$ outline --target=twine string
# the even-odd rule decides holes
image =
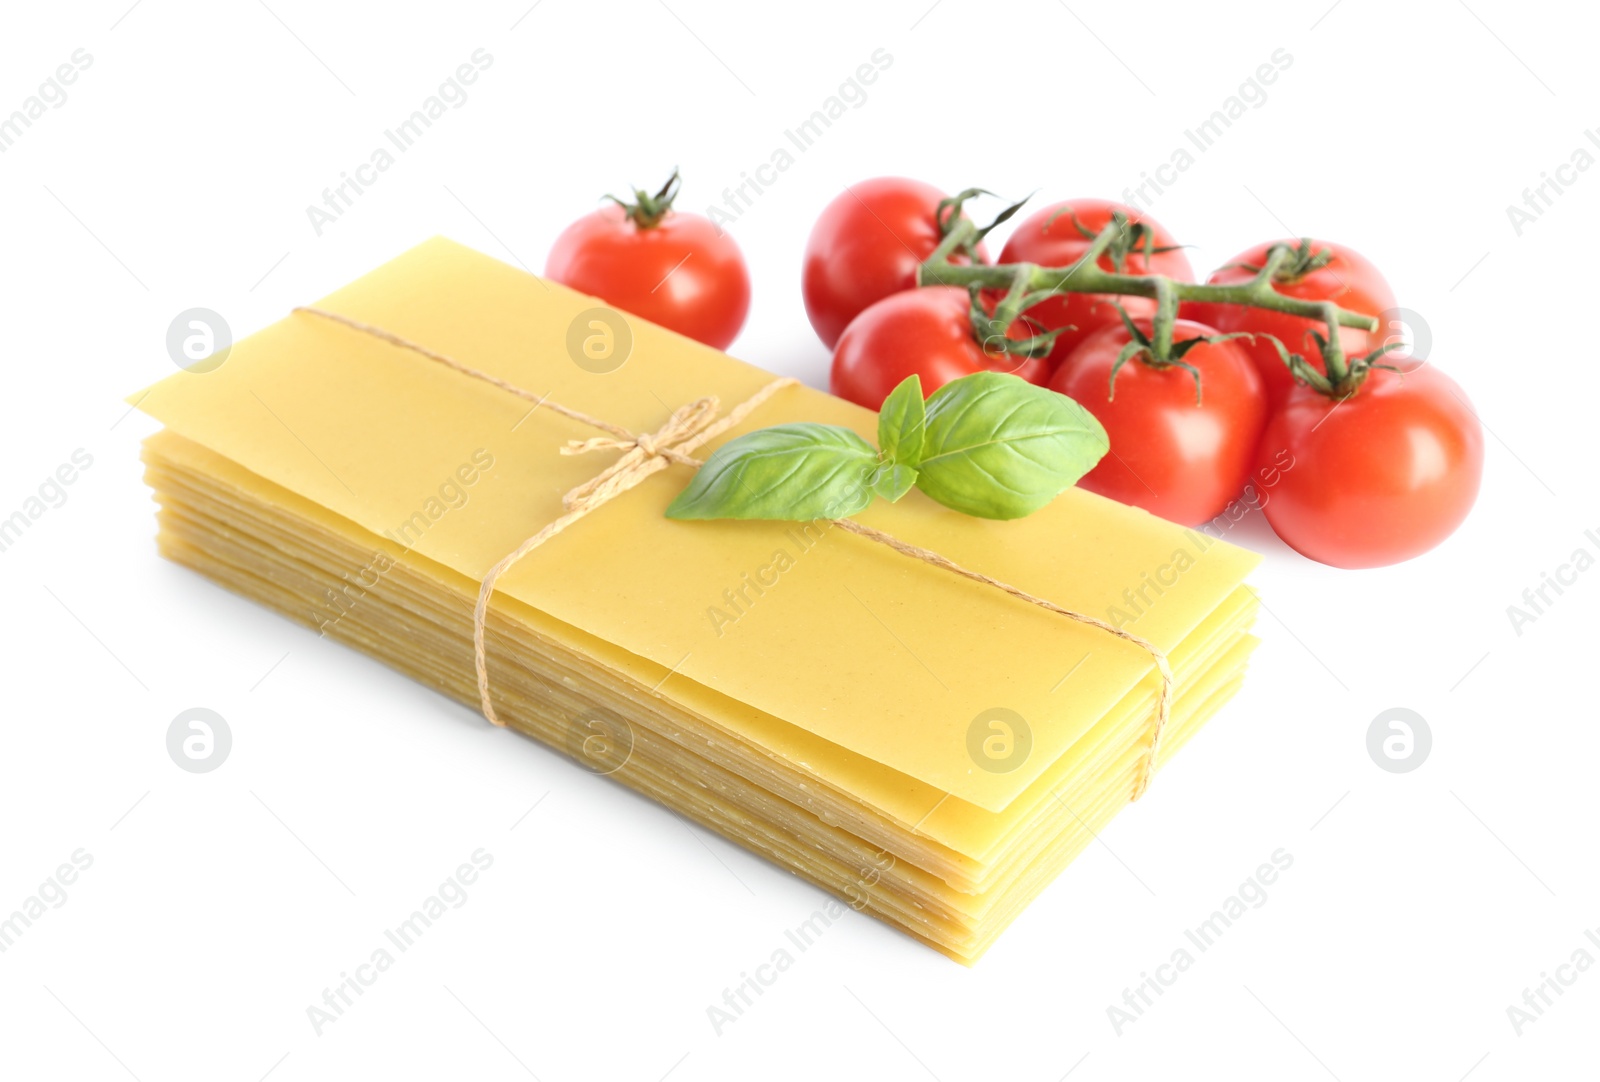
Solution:
[[[999,590],[1013,597],[1056,614],[1099,629],[1139,647],[1152,656],[1162,680],[1157,712],[1144,762],[1132,799],[1138,800],[1148,788],[1163,734],[1169,718],[1174,680],[1167,656],[1148,640],[1089,615],[1065,608],[1055,603],[979,572],[967,568],[932,550],[903,541],[884,532],[849,519],[837,519],[833,523],[846,530],[884,545],[898,552],[973,581]]]
[[[564,513],[538,531],[492,566],[482,581],[473,614],[474,663],[482,713],[491,724],[504,727],[492,704],[487,664],[486,629],[489,604],[499,578],[517,562],[585,516],[675,463],[697,469],[704,463],[691,453],[740,423],[776,393],[799,382],[791,378],[776,378],[719,418],[720,400],[712,394],[679,407],[655,433],[639,434],[534,393],[387,330],[318,307],[301,306],[293,312],[317,316],[411,352],[536,404],[609,435],[569,441],[559,450],[562,455],[579,455],[604,450],[621,451],[619,458],[593,478],[571,489],[563,498]],[[1131,800],[1138,800],[1149,787],[1171,710],[1174,680],[1167,656],[1150,641],[1087,614],[1072,610],[959,564],[938,553],[849,519],[834,519],[833,524],[901,554],[981,584],[1065,618],[1096,628],[1142,649],[1153,658],[1161,682],[1156,715]]]

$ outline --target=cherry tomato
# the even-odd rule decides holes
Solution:
[[[557,239],[546,262],[545,276],[580,292],[600,298],[610,305],[720,349],[725,348],[738,336],[750,307],[751,283],[744,259],[735,241],[702,215],[670,209],[670,199],[653,224],[643,224],[652,215],[633,213],[638,209],[618,205],[606,206],[574,222]]]
[[[1312,239],[1309,252],[1325,250],[1332,255],[1326,264],[1290,280],[1273,283],[1276,291],[1286,296],[1315,301],[1328,301],[1374,318],[1397,305],[1391,289],[1375,266],[1351,248]],[[1298,353],[1320,370],[1320,354],[1308,332],[1327,334],[1326,323],[1259,308],[1185,301],[1179,314],[1228,332],[1239,331],[1274,335],[1289,351]],[[1243,345],[1262,374],[1270,404],[1275,407],[1284,401],[1295,382],[1272,343],[1261,340]],[[1261,244],[1239,255],[1209,276],[1210,284],[1232,284],[1251,279],[1273,243],[1299,248],[1299,239]],[[1341,327],[1341,340],[1346,356],[1362,355],[1382,344],[1382,337],[1357,328]]]
[[[1117,372],[1113,391],[1111,373],[1119,353],[1134,337],[1120,324],[1091,334],[1060,366],[1048,386],[1078,401],[1103,424],[1110,439],[1110,453],[1078,483],[1082,487],[1187,526],[1214,519],[1242,492],[1254,465],[1257,447],[1267,418],[1262,383],[1253,365],[1235,340],[1196,344],[1180,358],[1199,371],[1199,402],[1194,374],[1177,365],[1158,367],[1139,358],[1130,359]],[[1174,343],[1216,334],[1212,328],[1180,318],[1174,326]],[[1134,322],[1147,337],[1153,332],[1149,319]]]
[[[958,287],[924,287],[887,296],[861,313],[844,331],[834,352],[830,387],[834,394],[871,409],[878,409],[887,395],[910,374],[919,374],[925,396],[956,378],[984,370],[1011,372],[1038,384],[1046,374],[1044,359],[1029,359],[979,344],[972,328],[969,293]],[[1019,319],[1009,330],[1008,337],[1022,341],[1038,332]]]
[[[805,249],[802,287],[805,307],[812,326],[826,346],[833,348],[850,322],[872,304],[892,294],[917,288],[916,267],[930,255],[942,239],[937,217],[939,203],[947,196],[932,185],[906,178],[886,177],[858,182],[828,204],[813,227]],[[954,264],[970,262],[959,252],[951,257]]]
[[[1120,213],[1130,222],[1147,230],[1151,249],[1172,249],[1145,256],[1141,242],[1125,255],[1121,270],[1130,274],[1158,273],[1182,281],[1192,281],[1193,273],[1187,257],[1164,227],[1132,208],[1109,201],[1088,198],[1068,200],[1045,207],[1020,223],[1007,241],[1000,258],[1001,263],[1029,262],[1049,267],[1067,267],[1082,257],[1095,235],[1111,221],[1113,213]],[[1120,325],[1116,302],[1135,318],[1148,318],[1155,314],[1155,301],[1140,297],[1068,293],[1030,307],[1027,314],[1048,330],[1069,326],[1076,328],[1060,335],[1049,357],[1050,365],[1059,365],[1083,340],[1103,327]],[[1118,270],[1115,257],[1109,253],[1100,258],[1099,266],[1106,271]]]
[[[1264,514],[1280,538],[1303,555],[1343,569],[1382,566],[1409,559],[1435,547],[1461,524],[1475,501],[1482,475],[1483,441],[1481,427],[1465,395],[1451,379],[1432,366],[1386,356],[1405,373],[1374,368],[1352,397],[1339,401],[1298,384],[1268,424],[1258,451],[1263,468],[1273,459],[1279,472],[1277,483],[1267,488]]]

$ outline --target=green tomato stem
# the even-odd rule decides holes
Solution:
[[[1271,291],[1271,285],[1279,271],[1292,254],[1289,249],[1281,245],[1276,245],[1269,250],[1261,268],[1251,285],[1257,285],[1264,291]]]
[[[1152,352],[1159,362],[1170,362],[1177,314],[1178,299],[1171,280],[1160,276],[1156,281],[1157,310],[1153,322]]]
[[[1004,329],[1008,328],[1027,306],[1028,296],[1028,281],[1025,275],[1014,276],[1009,292],[996,308],[993,317]]]
[[[976,241],[976,227],[967,219],[958,217],[935,249],[919,268],[919,285],[955,284],[923,278],[924,269],[942,266],[950,266],[949,257],[959,249]]]
[[[1156,359],[1169,359],[1178,305],[1184,301],[1229,304],[1267,309],[1324,323],[1329,331],[1325,359],[1330,381],[1339,386],[1350,374],[1339,340],[1338,327],[1347,326],[1376,332],[1378,320],[1333,304],[1286,296],[1273,288],[1274,277],[1293,253],[1287,246],[1273,246],[1259,272],[1247,281],[1225,284],[1183,282],[1158,274],[1125,274],[1101,269],[1099,259],[1115,240],[1121,226],[1113,221],[1097,234],[1081,258],[1066,268],[1045,267],[1030,263],[987,265],[956,265],[947,258],[958,249],[975,241],[978,228],[963,218],[953,223],[948,234],[918,270],[918,285],[950,285],[1007,291],[1006,298],[996,316],[1008,325],[1024,307],[1057,293],[1090,293],[1145,297],[1158,302],[1152,335]]]

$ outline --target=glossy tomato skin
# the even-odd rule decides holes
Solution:
[[[1078,401],[1103,424],[1110,439],[1110,453],[1079,482],[1079,486],[1184,525],[1197,525],[1217,517],[1243,490],[1255,463],[1258,444],[1268,417],[1260,376],[1234,340],[1203,344],[1192,348],[1182,359],[1200,371],[1201,400],[1197,405],[1194,375],[1174,365],[1160,370],[1134,358],[1117,372],[1113,396],[1110,373],[1120,350],[1132,339],[1124,326],[1102,328],[1079,345],[1057,370],[1048,386]],[[1174,341],[1213,335],[1213,328],[1180,319],[1175,324]],[[1140,329],[1150,334],[1150,321],[1139,320]]]
[[[1459,386],[1434,367],[1398,360],[1405,374],[1375,368],[1353,397],[1340,403],[1297,385],[1266,427],[1258,454],[1263,464],[1276,457],[1280,477],[1264,505],[1264,514],[1280,538],[1305,556],[1343,569],[1385,566],[1415,557],[1439,544],[1462,523],[1476,499],[1482,475],[1483,441],[1481,426]]]
[[[1044,359],[1027,359],[995,350],[986,352],[973,335],[969,313],[970,299],[964,288],[924,287],[890,295],[862,312],[843,332],[834,353],[830,382],[832,393],[870,409],[877,410],[890,392],[909,375],[919,374],[924,396],[955,379],[981,370],[1011,372],[1038,384],[1045,374]],[[1034,332],[1018,321],[1008,336],[1024,340]]]
[[[1338,244],[1313,240],[1313,248],[1330,250],[1334,255],[1328,264],[1292,282],[1275,284],[1276,291],[1290,297],[1315,301],[1331,301],[1343,307],[1375,318],[1397,306],[1393,292],[1379,270],[1358,252]],[[1319,369],[1323,368],[1319,352],[1308,332],[1326,333],[1326,324],[1266,309],[1187,301],[1180,306],[1180,315],[1212,325],[1225,332],[1240,331],[1277,336],[1287,350],[1299,354]],[[1286,399],[1295,382],[1271,342],[1262,340],[1243,344],[1263,377],[1270,403],[1275,407]],[[1210,284],[1233,284],[1249,280],[1254,273],[1241,264],[1260,266],[1273,243],[1299,245],[1298,239],[1260,244],[1236,256],[1207,278]],[[1358,328],[1341,327],[1341,341],[1346,356],[1363,355],[1383,343],[1384,328],[1374,335]]]
[[[858,182],[828,204],[813,227],[805,249],[802,277],[803,298],[810,322],[823,343],[832,349],[850,322],[872,304],[892,294],[917,288],[916,270],[941,242],[936,210],[946,194],[930,184],[906,178],[884,177]],[[966,263],[964,256],[955,256],[951,262]]]
[[[752,288],[744,257],[734,240],[701,215],[673,210],[648,229],[636,225],[619,206],[607,206],[577,220],[558,237],[546,261],[545,276],[578,291],[602,299],[610,305],[717,348],[725,348],[736,338],[747,316]]]
[[[1113,212],[1121,212],[1130,222],[1141,223],[1152,230],[1154,248],[1176,246],[1174,238],[1155,221],[1132,208],[1110,201],[1089,198],[1068,200],[1043,208],[1018,224],[1001,253],[1000,263],[1030,262],[1049,267],[1066,267],[1079,260],[1091,243],[1072,222],[1072,216],[1093,235],[1110,223]],[[1114,301],[1119,303],[1135,318],[1153,317],[1156,302],[1142,297],[1067,293],[1029,308],[1028,315],[1048,330],[1069,326],[1077,328],[1058,337],[1048,361],[1057,366],[1084,340],[1103,327],[1121,323]],[[1157,273],[1182,281],[1193,281],[1193,271],[1182,249],[1145,256],[1130,253],[1123,268],[1129,274]],[[1108,272],[1117,269],[1108,255],[1100,260],[1100,267]]]

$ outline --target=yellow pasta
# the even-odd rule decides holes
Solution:
[[[1145,765],[1160,682],[1148,653],[1103,631],[1032,607],[824,523],[675,522],[662,512],[690,478],[690,466],[670,465],[526,556],[500,579],[487,621],[491,698],[501,719],[670,806],[969,964],[1132,794]],[[232,589],[349,643],[475,708],[471,610],[482,578],[494,563],[562,513],[562,495],[601,471],[617,452],[561,456],[562,445],[599,432],[369,334],[298,312],[237,344],[214,372],[175,374],[133,399],[166,427],[146,443],[147,476],[159,502],[161,551]],[[1173,754],[1236,688],[1250,650],[1255,603],[1242,581],[1257,558],[1230,545],[1076,489],[1037,513],[1009,523],[970,519],[917,493],[863,511],[860,521],[1075,611],[1125,626],[1171,657],[1176,693],[1160,761]],[[638,319],[626,319],[625,363],[598,373],[568,346],[603,304],[436,238],[317,303],[317,307],[389,331],[526,390],[636,432],[652,432],[678,406],[710,394],[730,408],[772,380],[770,374]],[[723,438],[795,419],[846,425],[874,439],[875,414],[802,386],[781,390]]]

